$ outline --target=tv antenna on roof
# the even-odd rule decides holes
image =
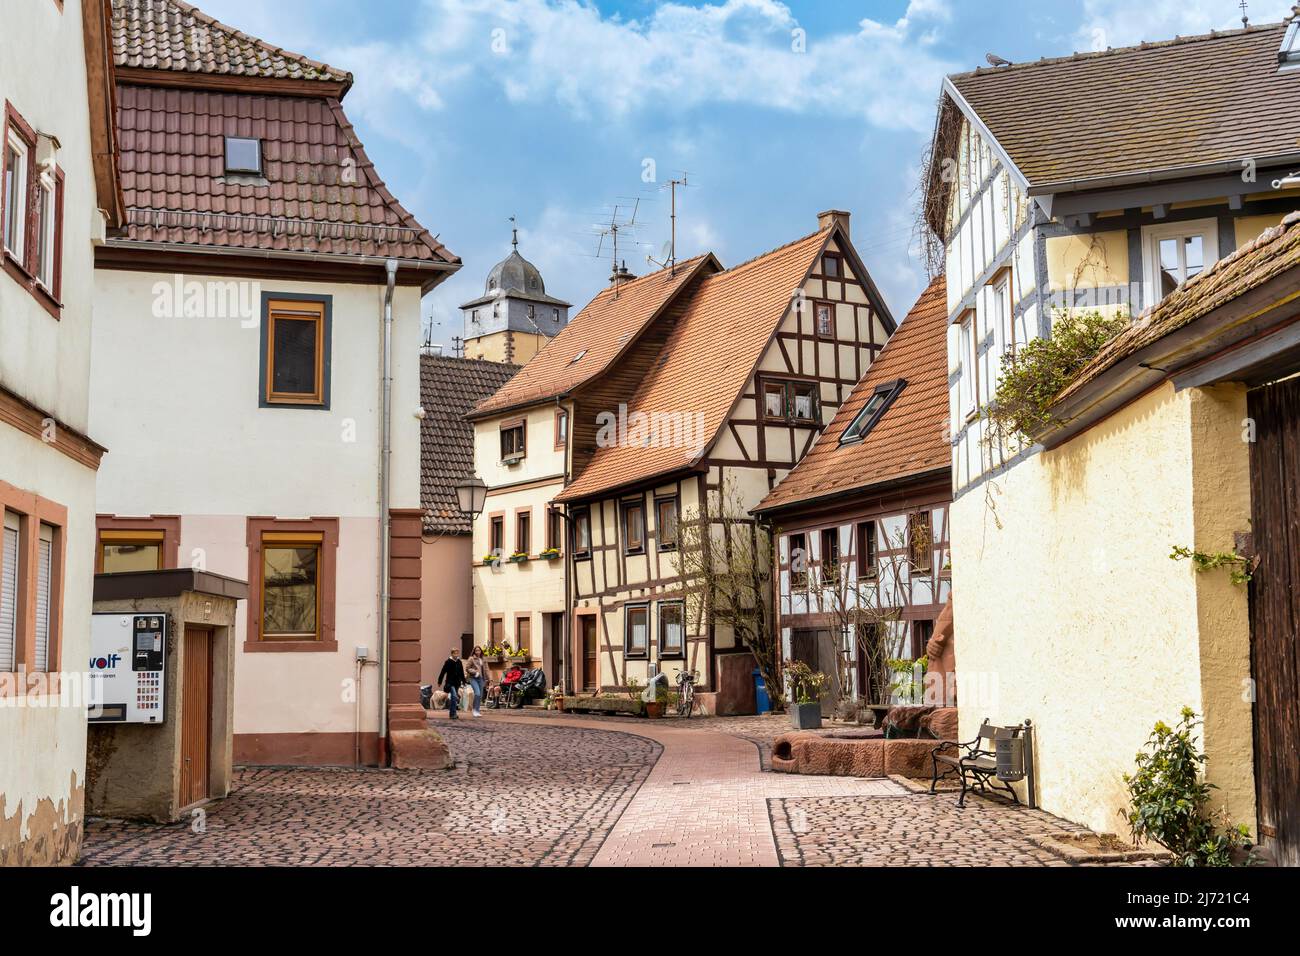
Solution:
[[[610,238],[612,247],[611,260],[611,279],[619,274],[619,264],[618,245],[620,232],[632,232],[635,228],[640,199],[636,198],[634,202],[633,212],[627,220],[620,222],[618,217],[620,205],[615,204],[608,223],[599,233],[598,247],[596,257],[600,258],[606,236]],[[615,282],[614,296],[618,296],[618,283]]]
[[[676,221],[676,193],[679,186],[685,187],[689,185],[687,181],[688,173],[683,171],[680,179],[676,178],[670,179],[666,185],[669,189],[671,197],[670,216],[670,238],[664,249],[665,260],[661,262],[648,255],[646,260],[662,268],[668,267],[671,275],[675,275],[676,258],[675,251]]]

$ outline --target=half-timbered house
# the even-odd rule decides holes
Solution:
[[[921,658],[949,592],[948,505],[951,499],[945,339],[946,309],[943,277],[930,284],[805,457],[752,512],[776,528],[779,559],[778,613],[784,659],[800,660],[833,678],[824,701],[829,708],[840,695],[885,704],[890,690],[882,664]]]
[[[612,375],[620,382],[630,372],[629,357],[655,347],[656,321],[699,277],[722,268],[711,255],[703,255],[636,279],[620,273],[503,386],[466,416],[474,425],[474,468],[487,486],[486,508],[474,523],[474,642],[484,646],[527,650],[531,659],[544,667],[550,684],[574,687],[567,642],[569,565],[565,561],[572,535],[563,512],[550,504],[590,454],[582,450],[594,443],[594,425],[576,413],[579,396]]]
[[[958,693],[980,682],[990,690],[979,708],[961,708],[960,737],[971,738],[981,717],[999,724],[1033,720],[1040,805],[1097,829],[1111,826],[1127,799],[1122,777],[1157,721],[1174,722],[1185,705],[1204,715],[1205,774],[1234,819],[1272,829],[1266,794],[1288,806],[1291,847],[1297,844],[1294,773],[1252,747],[1252,741],[1295,739],[1294,672],[1273,685],[1273,711],[1251,701],[1263,655],[1294,654],[1295,628],[1271,622],[1252,633],[1246,589],[1230,585],[1227,574],[1198,574],[1169,557],[1173,548],[1228,556],[1238,549],[1237,531],[1271,536],[1258,550],[1286,555],[1276,523],[1296,499],[1259,500],[1250,483],[1264,480],[1268,496],[1281,495],[1284,480],[1249,437],[1272,398],[1251,388],[1287,374],[1287,362],[1249,368],[1262,352],[1288,347],[1278,328],[1293,318],[1273,308],[1294,298],[1294,275],[1255,267],[1292,249],[1294,230],[1257,249],[1256,238],[1300,205],[1295,130],[1300,124],[1300,8],[1284,22],[977,70],[944,81],[924,204],[947,278],[954,500],[950,511]],[[986,437],[1003,355],[1053,333],[1061,309],[1125,311],[1135,318],[1086,386],[1072,386],[1052,413],[1062,427],[1004,442]],[[1197,330],[1176,320],[1190,301],[1233,326],[1204,318]],[[1239,353],[1234,361],[1209,359],[1229,344]],[[1278,431],[1288,412],[1269,415]]]
[[[577,690],[609,689],[664,673],[673,681],[682,669],[693,670],[716,708],[725,712],[752,687],[752,658],[727,625],[685,613],[678,547],[687,522],[742,519],[807,452],[894,331],[894,321],[850,241],[848,212],[821,213],[818,231],[738,266],[703,275],[664,313],[619,370],[579,397],[574,406],[574,478],[559,496],[577,537],[569,558],[574,625],[572,649]]]

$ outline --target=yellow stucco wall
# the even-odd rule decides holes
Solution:
[[[1004,724],[1030,719],[1035,723],[1040,803],[1045,809],[1100,831],[1125,832],[1119,813],[1126,801],[1123,779],[1157,719],[1172,723],[1185,704],[1206,715],[1207,774],[1236,820],[1255,825],[1250,708],[1241,695],[1249,673],[1246,593],[1222,571],[1198,574],[1187,563],[1169,560],[1171,545],[1190,545],[1206,551],[1232,550],[1232,531],[1249,529],[1247,446],[1240,440],[1246,402],[1242,388],[1176,392],[1166,384],[1063,446],[1022,461],[1001,476],[962,495],[952,506],[953,582],[961,737],[974,738],[982,717]]]
[[[1129,281],[1127,232],[1122,230],[1052,238],[1045,240],[1050,292],[1110,286],[1125,286]]]

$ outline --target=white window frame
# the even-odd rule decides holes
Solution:
[[[57,256],[56,248],[57,182],[51,173],[46,172],[40,177],[37,187],[41,195],[39,211],[40,230],[36,237],[38,258],[35,279],[46,291],[53,294],[54,290],[54,269]]]
[[[977,349],[975,321],[975,309],[970,309],[965,312],[958,322],[960,363],[959,370],[959,414],[961,422],[969,422],[978,411],[978,400],[976,390],[975,354]]]
[[[1145,226],[1142,230],[1142,247],[1144,276],[1143,307],[1147,308],[1160,302],[1164,298],[1160,294],[1160,265],[1159,246],[1161,241],[1167,239],[1180,239],[1196,236],[1201,237],[1204,260],[1202,271],[1208,271],[1219,258],[1218,235],[1218,223],[1216,219],[1199,219]]]
[[[25,246],[27,227],[27,211],[29,202],[30,172],[29,167],[32,157],[27,143],[11,129],[6,142],[6,154],[10,148],[16,152],[19,162],[15,177],[14,194],[4,197],[4,221],[0,226],[4,234],[0,238],[4,249],[19,263],[26,263]],[[11,223],[16,225],[16,244],[11,244],[9,232]],[[4,172],[0,166],[0,176]]]
[[[43,522],[39,526],[36,576],[35,581],[35,642],[33,671],[45,672],[49,670],[53,588],[54,528]]]
[[[17,513],[0,509],[0,673],[14,672],[16,667],[18,644],[17,611],[21,598],[22,582],[18,575],[22,544],[20,519]]]

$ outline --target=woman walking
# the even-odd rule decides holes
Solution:
[[[473,689],[473,707],[472,712],[474,717],[481,717],[481,706],[484,699],[488,676],[488,666],[481,646],[475,646],[470,656],[465,663],[465,671],[468,681]]]

